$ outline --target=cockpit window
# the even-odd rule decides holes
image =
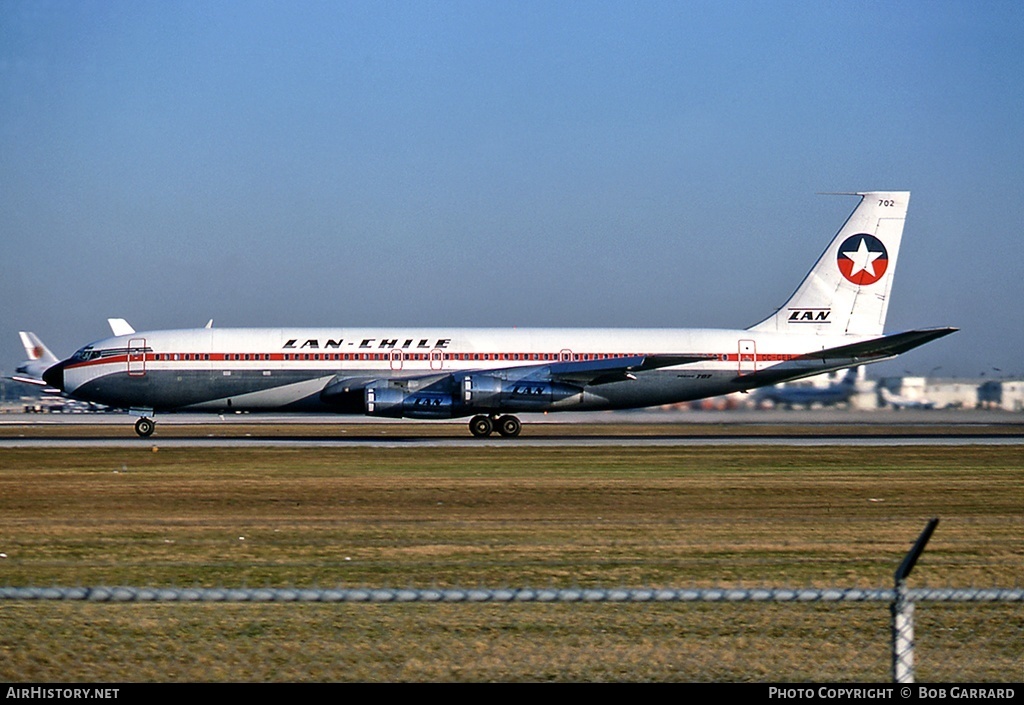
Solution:
[[[152,353],[152,348],[143,346],[137,347],[134,346],[130,347],[109,348],[100,350],[95,350],[90,346],[78,350],[72,357],[72,361],[81,362],[105,358],[136,354]]]
[[[86,361],[99,358],[101,355],[101,351],[95,350],[90,347],[85,347],[75,353],[72,359],[76,361]]]

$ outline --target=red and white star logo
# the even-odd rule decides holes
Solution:
[[[837,259],[838,268],[845,278],[852,283],[861,286],[873,284],[882,278],[888,267],[888,257],[886,249],[880,240],[873,235],[865,234],[857,234],[846,239],[839,248]]]

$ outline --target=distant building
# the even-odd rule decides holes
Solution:
[[[885,396],[898,401],[888,405],[910,407],[984,409],[1000,409],[1010,411],[1024,411],[1024,380],[994,380],[982,378],[971,379],[910,377],[889,377],[880,379],[878,384],[880,405],[886,405]]]
[[[988,380],[978,384],[976,396],[976,407],[981,408],[996,408],[1011,411],[1024,411],[1024,380]]]

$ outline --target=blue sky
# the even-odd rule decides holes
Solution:
[[[912,197],[887,330],[954,324],[962,331],[875,369],[879,373],[1024,375],[1024,2],[244,2],[0,0],[0,236],[6,256],[0,287],[0,368],[8,373],[23,356],[16,331],[35,330],[60,356],[107,334],[106,317],[126,317],[138,330],[201,326],[334,325],[746,327],[785,301],[855,204],[855,199],[815,195],[828,191],[911,190]]]

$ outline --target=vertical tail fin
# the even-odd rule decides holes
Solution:
[[[749,330],[867,336],[882,335],[896,263],[910,196],[909,192],[866,192],[853,194],[861,197],[861,201],[793,295],[777,312]]]
[[[58,359],[42,342],[33,332],[19,332],[22,344],[25,350],[27,361],[51,365],[57,363]]]
[[[47,369],[59,362],[58,358],[50,351],[34,333],[21,331],[19,335],[26,354],[27,359],[16,368],[16,374],[8,378],[19,382],[41,386],[45,386],[42,376]]]

